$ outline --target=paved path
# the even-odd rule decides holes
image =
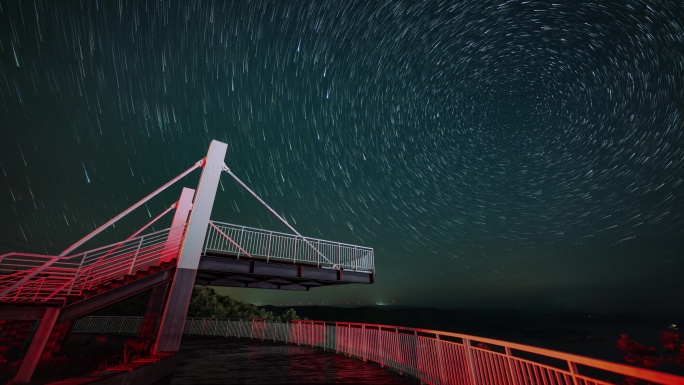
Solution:
[[[416,380],[365,362],[336,354],[306,347],[273,344],[260,341],[202,337],[184,337],[181,345],[182,361],[177,368],[172,378],[164,380],[156,385],[215,384],[266,384],[270,385],[301,384],[363,384],[416,385],[420,383]]]

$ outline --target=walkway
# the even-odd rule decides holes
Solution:
[[[322,384],[415,385],[420,384],[417,380],[382,368],[378,365],[370,364],[363,361],[308,347],[283,345],[259,341],[204,337],[184,337],[181,346],[181,361],[172,377],[154,385],[215,384],[293,385],[304,384]]]

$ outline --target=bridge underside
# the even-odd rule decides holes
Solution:
[[[169,282],[174,278],[175,266],[148,275],[132,282],[121,285],[93,295],[84,299],[79,298],[74,302],[70,302],[66,304],[53,304],[22,302],[17,303],[9,302],[0,303],[0,320],[38,320],[42,319],[46,310],[51,307],[57,307],[62,308],[55,323],[56,325],[77,319],[115,303],[150,289],[165,282]]]
[[[294,264],[281,261],[270,261],[255,259],[247,259],[243,256],[239,259],[235,254],[208,253],[201,256],[196,278],[195,285],[205,285],[235,287],[294,290],[306,291],[312,288],[353,283],[369,284],[373,283],[374,277],[372,273],[324,268],[313,265]]]

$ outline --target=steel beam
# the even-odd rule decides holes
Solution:
[[[104,292],[66,306],[62,311],[57,322],[59,323],[79,318],[119,301],[130,297],[149,289],[154,286],[167,282],[173,279],[174,268],[170,267],[155,273],[154,273],[122,286],[111,289]]]
[[[46,307],[13,306],[8,306],[6,307],[0,307],[0,319],[5,320],[38,320],[43,318],[46,308]]]
[[[61,309],[52,307],[54,308],[47,308],[43,318],[34,337],[17,374],[11,382],[16,384],[29,383],[49,337],[52,331]]]

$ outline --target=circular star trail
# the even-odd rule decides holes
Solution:
[[[58,252],[202,158],[212,138],[228,143],[227,165],[304,235],[370,246],[376,248],[377,284],[291,294],[237,289],[230,294],[259,303],[387,303],[447,306],[497,306],[676,314],[669,301],[682,299],[684,228],[684,7],[680,1],[435,1],[105,2],[5,1],[0,6],[0,247],[5,251]],[[212,217],[220,221],[284,230],[229,178],[223,177]],[[138,215],[103,235],[109,241],[124,237],[177,199],[175,190],[144,206]],[[198,181],[196,175],[183,182],[190,187]]]

